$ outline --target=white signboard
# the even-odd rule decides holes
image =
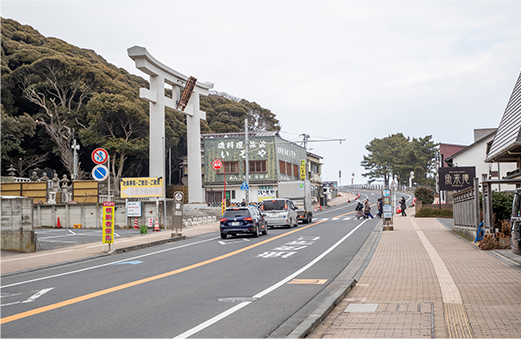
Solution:
[[[137,201],[129,202],[131,201],[127,202],[127,217],[141,217],[141,202]]]

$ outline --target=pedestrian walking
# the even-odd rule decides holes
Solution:
[[[403,216],[407,216],[405,211],[406,209],[406,202],[404,197],[402,197],[400,201],[401,215]]]
[[[363,213],[364,207],[363,205],[359,200],[358,203],[355,208],[355,211],[357,211],[357,213],[355,217],[355,220],[362,219],[360,218],[364,217],[364,211]]]
[[[383,202],[382,198],[379,198],[377,204],[378,212],[377,216],[380,218],[384,217],[383,216]]]
[[[372,220],[373,217],[371,213],[371,207],[368,199],[366,199],[364,203],[364,219],[369,218],[371,218]]]

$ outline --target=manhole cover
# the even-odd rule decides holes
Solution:
[[[251,302],[257,300],[257,298],[249,297],[230,297],[226,298],[221,298],[217,300],[220,302]]]

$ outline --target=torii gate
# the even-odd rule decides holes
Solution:
[[[150,90],[140,87],[140,97],[150,102],[149,147],[149,176],[154,177],[162,177],[165,184],[165,151],[164,147],[165,129],[165,106],[187,115],[187,156],[189,173],[188,178],[188,195],[189,203],[204,203],[202,185],[200,119],[206,119],[206,113],[200,110],[199,95],[207,96],[214,84],[209,82],[197,82],[195,78],[186,76],[166,66],[152,57],[144,47],[134,46],[127,50],[130,58],[134,60],[137,68],[150,76]],[[181,100],[180,93],[181,87],[185,87],[188,83],[189,87],[193,87],[193,94],[187,98],[183,92],[183,97],[187,102],[182,103],[183,109],[178,109]],[[165,97],[165,83],[172,85],[172,98]],[[191,91],[187,87],[186,96]]]

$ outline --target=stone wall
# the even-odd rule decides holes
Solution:
[[[0,200],[1,222],[1,246],[2,250],[8,250],[24,252],[34,252],[36,244],[33,222],[33,205],[32,198],[20,197],[1,197]]]

